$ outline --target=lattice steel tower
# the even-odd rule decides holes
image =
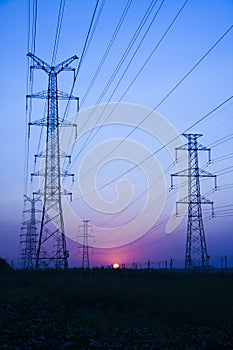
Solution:
[[[188,139],[188,143],[176,149],[176,158],[177,156],[177,150],[183,150],[188,151],[188,169],[171,175],[172,185],[173,188],[173,176],[179,176],[188,177],[188,196],[178,201],[177,204],[188,204],[188,218],[187,231],[186,244],[185,265],[185,269],[199,268],[204,271],[208,269],[209,263],[209,255],[208,255],[204,229],[202,213],[202,204],[210,204],[212,207],[212,216],[214,215],[213,208],[213,203],[201,195],[200,182],[200,177],[215,177],[215,189],[216,187],[216,176],[199,168],[198,159],[198,151],[208,151],[209,157],[209,163],[210,161],[210,149],[198,143],[197,139],[203,135],[199,134],[182,134]]]
[[[83,235],[77,237],[81,237],[83,238],[83,242],[82,246],[83,250],[82,259],[82,268],[85,269],[89,268],[90,267],[89,260],[89,245],[88,238],[94,236],[89,235],[88,231],[90,227],[92,226],[88,225],[89,220],[83,220],[83,225],[78,227],[83,229]]]
[[[36,264],[36,254],[37,238],[38,236],[37,231],[37,227],[36,212],[40,210],[36,210],[36,202],[40,199],[35,199],[33,193],[33,199],[25,195],[25,202],[30,202],[30,209],[24,210],[24,214],[28,215],[28,219],[24,221],[22,225],[20,237],[21,255],[21,266],[23,269],[27,269],[31,270],[35,268]]]
[[[61,182],[62,176],[74,176],[67,172],[62,173],[60,161],[62,157],[69,157],[60,150],[59,130],[61,126],[75,126],[67,122],[62,122],[58,112],[58,100],[77,100],[77,104],[79,98],[58,90],[57,81],[58,74],[63,71],[76,71],[69,65],[79,57],[74,56],[55,66],[51,66],[33,54],[29,53],[28,55],[34,63],[30,69],[42,69],[48,76],[48,90],[43,91],[26,96],[32,98],[47,99],[47,116],[37,121],[28,124],[46,127],[46,143],[45,150],[36,155],[36,157],[44,158],[44,170],[33,173],[30,175],[44,176],[44,180],[43,191],[38,190],[38,194],[42,196],[43,200],[43,204],[40,230],[36,258],[36,268],[49,267],[54,267],[65,270],[68,266],[68,253],[66,243],[61,197],[64,194],[72,194],[62,189]]]

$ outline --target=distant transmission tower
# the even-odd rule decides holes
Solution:
[[[215,189],[216,187],[216,175],[209,173],[204,170],[199,168],[198,161],[198,151],[208,151],[209,155],[209,163],[210,161],[210,149],[198,143],[197,139],[203,135],[200,134],[182,134],[188,139],[188,143],[176,149],[176,154],[178,150],[183,150],[188,151],[188,169],[171,175],[172,183],[173,188],[173,177],[176,176],[188,177],[188,196],[177,202],[177,204],[188,204],[188,218],[187,231],[186,244],[185,265],[185,269],[189,270],[195,268],[199,268],[204,271],[209,267],[209,256],[207,250],[202,214],[202,204],[210,204],[212,207],[212,216],[214,215],[213,210],[213,203],[201,195],[200,184],[200,177],[215,177]]]
[[[31,174],[33,176],[44,176],[44,190],[37,193],[43,197],[43,203],[41,223],[36,258],[36,268],[49,267],[54,267],[65,270],[68,266],[68,253],[66,245],[61,197],[64,194],[72,195],[61,188],[61,176],[74,176],[66,171],[62,174],[61,169],[60,161],[62,157],[70,157],[60,150],[60,146],[59,131],[61,126],[77,126],[63,121],[59,118],[58,107],[58,100],[77,100],[78,104],[78,97],[73,96],[64,92],[59,91],[57,85],[57,77],[60,72],[65,71],[76,71],[69,65],[79,57],[74,56],[55,66],[51,66],[37,57],[33,54],[29,52],[28,56],[32,58],[33,64],[30,69],[42,69],[48,76],[48,89],[44,91],[38,92],[27,96],[27,98],[47,99],[47,116],[35,122],[29,123],[29,125],[46,126],[46,149],[35,156],[46,160],[44,170]]]
[[[88,225],[89,220],[83,220],[83,225],[79,227],[83,229],[83,235],[77,237],[81,237],[83,238],[83,242],[82,246],[83,250],[82,261],[82,268],[85,269],[86,269],[90,267],[89,262],[89,250],[88,237],[94,237],[88,234],[88,229],[92,227]]]
[[[23,225],[21,229],[20,239],[21,253],[21,266],[23,269],[27,269],[31,270],[35,268],[36,264],[36,253],[37,237],[38,235],[36,231],[37,231],[37,227],[36,212],[38,211],[36,208],[36,202],[40,199],[35,199],[33,194],[33,198],[31,198],[25,195],[25,202],[29,202],[30,204],[30,209],[24,210],[24,214],[29,214],[27,215],[28,219],[27,220],[23,222]]]

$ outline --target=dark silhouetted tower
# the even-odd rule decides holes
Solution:
[[[20,238],[21,258],[21,266],[23,269],[27,269],[31,270],[35,268],[36,264],[36,256],[37,236],[38,238],[37,229],[37,225],[36,214],[39,210],[36,209],[36,202],[40,199],[35,199],[33,194],[33,199],[25,195],[25,202],[30,203],[30,208],[24,210],[24,216],[26,216],[26,219],[23,223],[21,230]]]
[[[89,220],[83,220],[83,225],[79,227],[83,229],[83,234],[82,236],[78,236],[83,238],[82,249],[82,268],[85,269],[89,268],[90,267],[89,260],[89,242],[88,238],[94,236],[89,235],[88,231],[90,227],[92,226],[88,225]]]
[[[60,150],[60,139],[59,135],[60,127],[67,126],[75,126],[65,121],[63,123],[61,118],[59,118],[58,105],[58,100],[77,100],[79,98],[58,90],[57,81],[57,75],[63,71],[76,71],[70,65],[73,61],[77,60],[78,56],[74,56],[55,66],[48,64],[33,54],[29,53],[28,55],[34,63],[30,69],[39,69],[45,72],[48,76],[48,89],[37,93],[33,93],[26,98],[38,98],[47,100],[47,113],[46,117],[34,122],[30,123],[30,125],[44,126],[46,129],[46,135],[45,150],[35,156],[44,159],[44,169],[31,174],[33,176],[43,176],[44,180],[43,189],[37,193],[42,198],[43,204],[40,229],[36,257],[36,268],[53,267],[65,270],[68,266],[68,253],[66,243],[61,196],[64,194],[72,195],[62,188],[61,181],[62,176],[73,176],[73,174],[61,171],[61,157],[69,157]]]
[[[188,143],[176,149],[176,153],[179,150],[183,150],[188,151],[188,169],[171,175],[171,179],[176,176],[188,177],[188,196],[178,201],[177,204],[188,204],[188,218],[187,231],[186,244],[185,265],[185,269],[199,268],[204,271],[209,267],[209,256],[207,251],[207,247],[204,229],[202,213],[202,204],[210,204],[212,207],[212,217],[213,215],[213,203],[201,195],[200,182],[200,177],[215,177],[215,189],[216,187],[216,176],[199,168],[198,159],[198,151],[208,151],[209,155],[209,162],[210,160],[210,149],[198,143],[197,139],[203,135],[199,134],[184,134],[182,135],[188,139]],[[172,182],[172,188],[173,186],[173,180]]]

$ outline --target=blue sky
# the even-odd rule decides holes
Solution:
[[[158,42],[184,2],[179,0],[165,0],[157,16],[124,77],[112,97],[112,93],[142,37],[145,29],[140,35],[101,103],[121,101],[140,105],[152,110],[227,30],[233,23],[233,0],[189,0],[169,32],[124,97],[123,94]],[[1,138],[1,177],[0,256],[17,263],[19,254],[19,235],[22,218],[24,186],[25,134],[26,127],[25,96],[27,92],[27,72],[28,0],[6,0],[0,1],[1,65]],[[204,169],[218,175],[219,191],[211,192],[212,180],[204,181],[201,189],[216,205],[216,217],[211,220],[207,219],[209,212],[205,212],[205,227],[209,253],[214,264],[219,264],[222,256],[228,255],[229,263],[233,266],[232,197],[233,193],[232,168],[232,149],[233,105],[232,100],[210,117],[189,131],[193,133],[203,133],[200,143],[212,147],[213,163]],[[233,79],[233,30],[232,29],[217,46],[189,76],[156,110],[173,125],[179,134],[232,95]],[[126,17],[99,75],[84,102],[82,100],[114,31],[126,4],[126,0],[106,0],[92,39],[75,85],[74,94],[80,97],[81,110],[94,106],[124,52],[150,2],[146,1],[133,0]],[[151,231],[140,240],[126,247],[106,250],[96,248],[91,258],[93,264],[110,264],[115,260],[124,263],[152,261],[156,264],[167,259],[173,258],[177,266],[183,263],[185,243],[186,216],[172,236],[165,233],[163,224],[176,198],[175,193],[170,193],[163,214],[159,220],[160,228]],[[96,1],[86,1],[66,0],[56,63],[76,54],[80,57]],[[38,0],[37,30],[35,52],[37,56],[50,63],[53,50],[57,17],[60,1]],[[71,168],[77,176],[79,167],[88,152],[94,146],[110,137],[123,138],[133,129],[129,126],[118,126],[117,128],[105,127],[90,143]],[[101,170],[97,178],[97,186],[101,186],[129,168],[133,164],[128,161],[114,161]],[[132,134],[131,139],[142,144],[153,153],[161,144],[140,129]],[[128,179],[134,184],[136,196],[145,190],[143,186],[144,175],[137,170],[128,174]],[[33,170],[34,155],[38,144],[39,131],[33,128],[30,141],[29,172]],[[46,89],[47,85],[46,74],[35,71],[34,82],[34,91]],[[72,76],[64,72],[59,81],[60,90],[69,91],[72,83]],[[40,119],[45,105],[37,100],[33,106],[32,120]],[[127,215],[135,216],[143,205],[143,194],[137,206],[133,205],[129,206],[127,214],[122,213],[124,221]],[[156,155],[164,170],[172,163],[165,150]],[[69,242],[72,251],[71,260],[73,265],[80,264],[81,254],[77,255],[77,243]],[[114,183],[101,192],[103,198],[114,200]],[[110,220],[107,216],[95,217],[84,209],[83,203],[82,210],[92,216],[93,225]],[[86,137],[79,139],[72,155],[74,160]],[[158,1],[148,21],[149,23],[162,1]],[[205,154],[200,154],[201,165],[206,166]],[[28,190],[39,187],[36,179]],[[72,207],[79,211],[79,204],[74,201]],[[169,188],[170,172],[165,175]],[[69,116],[74,114],[74,107],[71,107]],[[111,217],[112,224],[118,220]]]

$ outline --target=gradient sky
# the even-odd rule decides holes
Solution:
[[[1,162],[0,241],[0,256],[17,265],[19,260],[19,237],[22,218],[24,186],[25,137],[26,129],[25,96],[27,92],[27,72],[28,0],[0,0],[1,66]],[[140,105],[152,110],[163,98],[198,61],[224,33],[233,23],[233,0],[189,0],[181,14],[129,90],[121,101]],[[229,265],[233,266],[233,183],[232,154],[233,100],[188,132],[202,134],[201,143],[212,148],[213,163],[207,167],[205,154],[200,155],[200,162],[207,171],[218,174],[219,191],[211,192],[213,185],[212,180],[204,180],[202,184],[202,193],[215,202],[216,218],[209,220],[210,211],[204,210],[206,239],[212,263],[219,266],[222,257],[228,255]],[[156,110],[173,125],[179,134],[233,94],[233,31],[232,29],[216,47],[190,75]],[[80,97],[81,110],[94,105],[98,99],[135,31],[150,1],[132,0],[128,13],[101,71],[85,101],[81,103],[83,98],[114,31],[127,0],[106,0],[94,34],[81,68],[73,93]],[[149,260],[156,266],[166,260],[174,258],[174,266],[183,266],[185,247],[186,216],[174,233],[166,234],[164,226],[169,216],[170,210],[176,199],[176,191],[170,192],[163,212],[155,228],[135,243],[116,249],[95,249],[90,258],[92,265],[109,264],[116,262],[130,264],[134,262],[143,263]],[[179,0],[165,0],[158,15],[124,77],[112,97],[111,95],[145,31],[145,29],[135,43],[130,54],[101,102],[117,102],[142,66],[184,2]],[[76,54],[80,57],[95,4],[93,0],[84,1],[66,0],[56,64]],[[60,1],[38,0],[37,32],[35,50],[37,56],[50,63],[53,50],[57,17]],[[145,199],[144,195],[135,203],[136,197],[146,189],[145,175],[137,169],[124,178],[132,183],[135,191],[132,203],[122,215],[94,215],[76,200],[71,204],[76,211],[82,210],[82,215],[91,216],[91,225],[98,225],[120,225],[138,215]],[[115,128],[107,126],[93,139],[71,168],[77,177],[79,166],[89,150],[105,140],[113,138],[124,138],[133,128],[119,125]],[[128,161],[116,160],[105,165],[97,175],[97,187],[100,187],[131,167],[132,163]],[[142,130],[137,130],[130,139],[142,144],[152,153],[162,145]],[[30,141],[29,173],[33,170],[33,156],[37,150],[39,131],[33,128]],[[47,89],[47,76],[42,72],[34,72],[34,91]],[[80,266],[81,254],[76,243],[69,240],[69,248],[71,252],[71,266]],[[69,92],[72,82],[72,76],[65,72],[59,81],[60,90]],[[100,192],[101,196],[107,200],[115,200],[115,182]],[[32,120],[41,119],[44,107],[43,102],[36,101],[33,107]],[[165,150],[156,155],[164,171],[172,162]],[[72,156],[73,160],[85,141],[85,136],[76,143]],[[170,174],[176,170],[172,168],[165,176],[168,190],[170,184]],[[28,195],[32,189],[39,188],[35,178],[34,184],[28,186]],[[158,1],[148,23],[159,6],[162,1]],[[74,106],[69,110],[69,116],[74,115]]]

